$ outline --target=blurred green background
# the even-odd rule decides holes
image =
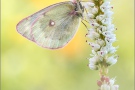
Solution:
[[[1,73],[2,71],[1,78],[2,83],[1,86],[1,90],[97,90],[96,82],[99,78],[98,71],[92,71],[87,67],[88,61],[86,58],[90,57],[89,55],[91,52],[91,48],[85,41],[89,38],[84,37],[87,31],[85,27],[84,27],[82,23],[75,37],[65,48],[57,50],[50,50],[42,48],[18,34],[16,30],[16,24],[22,19],[49,5],[63,1],[61,0],[6,0],[2,0],[1,7],[2,14],[1,17],[1,52],[2,50],[1,57]],[[116,31],[117,39],[118,41],[114,44],[115,46],[119,45],[120,49],[119,47],[117,54],[120,56],[117,63],[113,66],[109,68],[109,77],[116,77],[116,84],[120,85],[120,90],[134,90],[134,0],[112,0],[112,4],[114,7],[113,12],[114,10],[113,21],[116,26],[117,26],[118,30]]]

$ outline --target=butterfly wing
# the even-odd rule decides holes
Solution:
[[[51,49],[56,49],[60,48],[64,46],[72,39],[76,32],[78,28],[80,22],[80,18],[79,17],[75,15],[71,15],[70,13],[75,9],[75,7],[72,2],[62,2],[48,7],[36,13],[29,17],[24,19],[17,25],[17,29],[19,33],[30,40],[35,42],[36,43],[40,46]]]
[[[34,22],[35,22],[38,17],[44,13],[48,12],[50,9],[55,7],[56,6],[63,4],[64,3],[56,3],[58,4],[54,4],[45,8],[41,10],[26,18],[25,18],[18,23],[16,27],[16,28],[18,32],[19,33],[25,37],[30,40],[32,40],[30,33],[31,31],[31,27],[33,23]]]

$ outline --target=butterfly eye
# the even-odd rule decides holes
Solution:
[[[51,20],[50,19],[49,26],[54,26],[55,24],[55,22]]]

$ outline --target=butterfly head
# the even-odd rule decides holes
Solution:
[[[76,0],[75,5],[75,11],[77,16],[82,17],[83,17],[84,8],[80,2],[80,0]]]

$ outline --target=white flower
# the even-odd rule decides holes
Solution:
[[[102,34],[107,37],[108,36],[109,36],[113,33],[109,31],[104,31]]]
[[[98,9],[95,7],[91,9],[91,13],[93,14],[97,14],[98,13]]]
[[[110,6],[110,2],[107,1],[103,3],[100,7],[100,8],[102,12],[106,12],[111,8],[113,7]]]
[[[118,90],[119,86],[120,85],[113,85],[112,87],[111,85],[111,90]]]
[[[110,31],[114,31],[115,29],[113,28],[115,28],[114,24],[111,24],[107,26],[107,30]]]
[[[100,45],[95,43],[90,42],[89,44],[92,48],[95,52],[96,51],[100,49]]]
[[[105,37],[112,39],[114,39],[115,38],[116,40],[116,35],[114,34],[110,31],[106,31],[102,33]]]
[[[95,16],[93,14],[89,13],[88,16],[88,18],[93,19]]]
[[[98,70],[98,67],[97,66],[93,64],[89,64],[89,68],[92,70]]]
[[[106,51],[107,54],[108,52],[108,46],[105,46],[101,48],[101,51]]]
[[[105,2],[100,6],[106,7],[109,7],[110,6],[110,2],[109,1],[107,1]]]
[[[105,11],[105,15],[108,19],[109,18],[113,15],[113,12],[111,11],[107,11],[106,13]]]
[[[100,21],[104,19],[105,17],[105,15],[100,15],[96,17],[96,20]]]
[[[103,32],[107,30],[107,27],[102,25],[101,27]]]
[[[91,2],[88,2],[87,5],[91,7],[95,6],[95,4]]]
[[[95,56],[89,59],[89,63],[93,65],[96,65],[99,60],[99,58]]]
[[[110,79],[109,83],[110,81],[110,85],[113,85],[115,81],[115,79]]]
[[[99,56],[100,56],[104,57],[107,53],[106,49],[105,51],[99,51],[97,52]]]
[[[91,26],[95,27],[95,28],[99,26],[99,24],[97,23],[91,23]]]
[[[88,8],[87,9],[95,6],[96,5],[92,2],[88,2],[86,3],[81,3],[86,7],[84,8]]]
[[[89,59],[89,65],[90,69],[94,70],[98,70],[98,66],[97,66],[99,62],[100,62],[104,59],[102,58],[101,57],[96,55],[97,56],[93,56],[93,57]]]
[[[112,46],[112,44],[115,40],[116,42],[116,35],[112,32],[116,29],[115,28],[114,24],[112,24],[112,18],[111,18],[113,14],[113,12],[109,10],[113,7],[111,5],[110,7],[110,2],[105,0],[101,1],[101,3],[96,3],[100,1],[96,0],[94,1],[92,0],[86,5],[87,12],[88,10],[87,15],[87,17],[88,21],[92,28],[87,32],[89,33],[85,35],[94,41],[95,42],[88,42],[88,43],[92,48],[92,52],[91,56],[93,56],[90,61],[93,62],[94,59],[96,62],[97,58],[94,56],[100,56],[100,58],[104,58],[105,62],[104,60],[103,62],[108,64],[108,66],[111,65],[115,64],[117,61],[116,57],[109,57],[110,55],[115,53],[117,48]],[[95,69],[100,67],[100,65],[104,67],[104,64],[100,62],[96,66],[94,62],[94,64],[90,63],[90,67],[94,69]],[[106,65],[105,67],[107,68]],[[101,59],[100,61],[102,61]],[[102,67],[101,68],[102,70]]]
[[[112,54],[116,52],[118,47],[117,45],[117,47],[113,47],[112,44],[107,44],[106,46],[101,48],[102,51],[105,51],[106,49],[107,53],[108,53]]]
[[[117,61],[118,56],[110,56],[109,59],[108,57],[106,62],[108,63],[108,65],[112,65],[116,63]]]
[[[107,25],[111,24],[112,20],[111,18],[106,18],[101,21],[103,25]]]
[[[105,84],[101,85],[101,90],[110,90],[110,86],[108,84]]]
[[[110,86],[111,90],[118,90],[119,86],[118,85],[114,85],[115,79],[114,77],[114,79],[110,79],[109,83],[110,81]]]
[[[88,32],[89,33],[85,35],[93,40],[98,39],[100,35],[95,31],[92,29]]]
[[[102,25],[101,24],[98,28],[97,26],[97,30],[100,34],[107,30],[107,27]]]
[[[90,21],[89,22],[92,27],[98,27],[99,25],[96,19],[90,19]]]
[[[116,30],[115,26],[112,23],[112,17],[113,13],[110,9],[113,7],[110,4],[109,0],[100,0],[102,1],[96,0],[90,0],[90,4],[89,2],[86,6],[87,12],[88,10],[87,17],[88,21],[92,28],[87,32],[89,33],[85,35],[94,41],[92,42],[88,42],[88,43],[92,48],[92,54],[89,54],[93,57],[89,59],[89,68],[93,70],[100,70],[100,74],[101,76],[100,80],[97,81],[97,85],[100,87],[99,90],[118,90],[119,86],[118,85],[114,85],[115,79],[111,79],[107,76],[105,76],[108,72],[108,66],[110,66],[116,63],[117,61],[118,56],[115,55],[116,49],[119,47],[113,47],[113,42],[116,41],[116,35],[114,34],[114,30]]]
[[[95,56],[89,59],[89,65],[90,69],[94,70],[98,70],[97,63],[99,62],[100,58],[97,56]]]
[[[116,41],[116,37],[109,38],[107,37],[106,36],[105,40],[107,44],[110,44]]]
[[[115,79],[114,77],[114,79],[110,79],[109,83],[110,81],[110,86],[111,90],[118,90],[119,86],[118,85],[114,85]]]
[[[105,41],[101,39],[97,39],[96,42],[101,46],[103,46],[105,43]]]
[[[117,45],[117,47],[113,47],[111,44],[110,47],[108,49],[108,53],[111,53],[112,54],[116,52],[118,47]]]

